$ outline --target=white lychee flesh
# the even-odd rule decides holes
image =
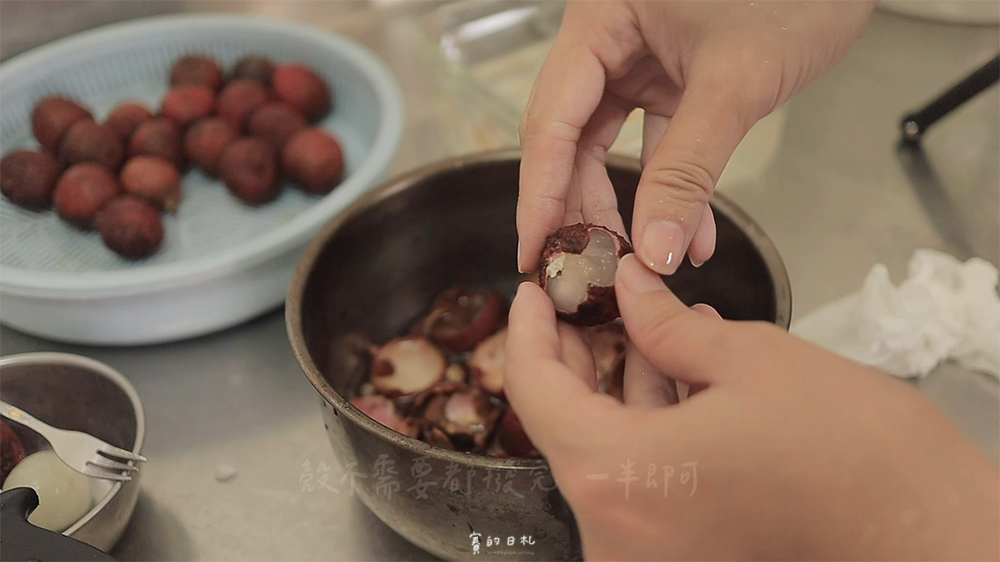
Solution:
[[[374,360],[372,383],[377,391],[391,396],[412,394],[427,389],[444,378],[447,362],[444,354],[429,341],[420,337],[408,337],[392,340],[377,350]]]
[[[505,359],[505,350],[507,329],[503,328],[479,344],[470,357],[468,363],[478,384],[489,393],[499,395],[503,392]]]
[[[547,283],[545,289],[559,312],[570,314],[576,312],[581,304],[586,301],[590,285],[606,287],[613,285],[618,262],[618,245],[613,235],[601,228],[592,228],[589,233],[589,242],[581,254],[562,253],[555,256],[550,260],[546,268]]]

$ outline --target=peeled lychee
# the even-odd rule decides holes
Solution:
[[[443,406],[443,419],[438,422],[438,426],[448,435],[455,449],[460,451],[479,452],[485,450],[489,436],[493,433],[496,423],[502,412],[486,393],[479,388],[462,385],[460,389],[451,394]]]
[[[16,150],[0,159],[0,192],[18,206],[37,210],[46,208],[51,205],[53,191],[62,169],[56,160],[49,153],[26,150]]]
[[[418,337],[406,337],[394,339],[373,351],[371,381],[377,391],[388,396],[396,396],[407,395],[423,391],[443,380],[448,363],[443,353],[427,339]]]
[[[619,259],[632,251],[630,244],[622,237],[610,229],[596,225],[580,223],[562,227],[547,238],[541,258],[539,273],[539,284],[547,293],[552,300],[558,315],[563,321],[582,326],[592,326],[612,321],[619,317],[619,313],[614,288],[615,275]]]
[[[503,328],[496,333],[479,343],[469,358],[468,363],[471,374],[471,379],[483,389],[496,396],[502,396],[504,392],[505,346],[506,346],[507,328]]]

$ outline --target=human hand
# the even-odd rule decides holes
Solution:
[[[875,3],[871,1],[777,2],[764,1],[735,2],[635,1],[568,1],[558,36],[537,78],[521,123],[522,160],[517,218],[519,238],[518,267],[522,272],[535,271],[546,236],[561,226],[583,221],[607,226],[627,236],[604,160],[629,113],[636,108],[645,109],[642,158],[644,169],[636,195],[631,234],[636,251],[643,263],[661,274],[673,274],[686,253],[696,266],[710,259],[715,247],[715,222],[708,203],[724,167],[749,128],[838,62],[861,32]]]
[[[510,311],[505,392],[529,436],[548,461],[554,477],[577,518],[586,559],[644,560],[665,559],[998,559],[1000,519],[997,469],[913,388],[903,382],[831,354],[794,337],[770,324],[722,321],[706,307],[689,310],[662,283],[631,254],[621,260],[616,280],[617,298],[627,330],[640,357],[625,367],[625,404],[595,392],[595,372],[586,346],[574,328],[557,323],[550,299],[535,284],[522,283]],[[667,376],[702,390],[675,406]],[[630,461],[635,472],[628,496],[619,478]],[[693,482],[679,479],[684,470],[697,471]],[[665,484],[665,467],[673,467],[676,475]],[[653,488],[647,479],[651,465],[656,467]],[[587,476],[609,475],[601,481]]]

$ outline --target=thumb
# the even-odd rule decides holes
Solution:
[[[724,345],[730,336],[731,326],[715,317],[690,309],[666,287],[659,275],[642,265],[632,253],[619,261],[615,282],[617,301],[629,337],[639,352],[660,373],[688,385],[700,387],[720,383],[730,370],[724,364]]]
[[[677,110],[644,167],[637,191],[633,218],[632,239],[637,242],[636,252],[641,261],[656,272],[666,275],[674,273],[689,250],[692,262],[700,265],[714,253],[715,227],[708,205],[719,178],[733,153],[757,118],[749,103],[741,99],[730,83],[713,81],[708,85],[691,84],[684,93]],[[658,142],[652,138],[644,138],[644,142]]]

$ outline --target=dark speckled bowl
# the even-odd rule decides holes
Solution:
[[[339,461],[359,474],[355,481],[360,498],[382,521],[419,547],[445,559],[470,559],[474,554],[472,533],[480,533],[478,558],[556,560],[581,558],[580,544],[572,513],[551,480],[545,462],[477,456],[437,448],[389,430],[350,405],[345,397],[366,377],[350,350],[352,338],[363,336],[377,342],[399,335],[427,308],[437,294],[456,284],[493,285],[512,295],[520,278],[515,267],[516,240],[515,219],[519,162],[517,150],[473,155],[428,166],[388,182],[328,224],[305,252],[291,284],[286,307],[288,335],[303,371],[320,395],[325,428]],[[719,232],[715,257],[698,270],[686,263],[667,282],[685,303],[708,302],[727,319],[765,320],[787,328],[792,310],[787,273],[772,243],[752,220],[724,196],[716,195],[713,205]],[[611,158],[608,172],[617,190],[622,217],[630,217],[640,168],[634,160]],[[521,545],[521,537],[529,537],[534,544]]]

